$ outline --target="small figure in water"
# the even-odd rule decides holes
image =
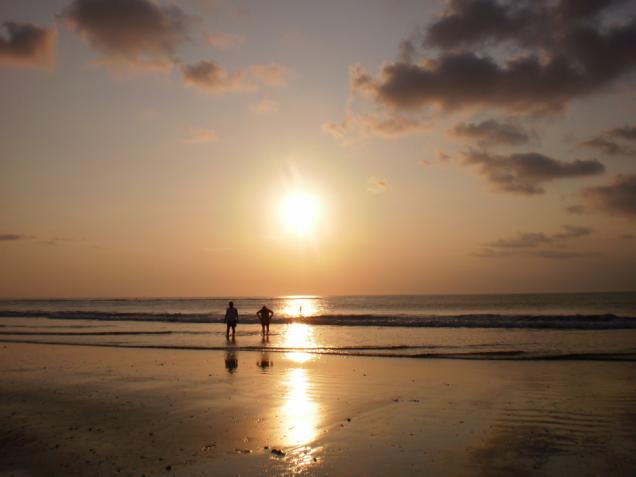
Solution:
[[[238,312],[231,300],[228,307],[226,311],[224,322],[225,322],[227,326],[226,335],[226,339],[230,339],[229,338],[230,327],[232,330],[232,338],[234,341],[235,335],[236,326],[239,320]]]
[[[256,314],[260,321],[262,326],[262,332],[263,336],[269,335],[269,329],[270,321],[274,314],[275,313],[264,305]]]

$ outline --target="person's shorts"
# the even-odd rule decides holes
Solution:
[[[227,322],[227,326],[234,327],[236,327],[237,323],[237,321],[232,320],[228,320]]]

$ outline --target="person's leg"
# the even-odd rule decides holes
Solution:
[[[233,340],[235,337],[236,325],[235,323],[232,327],[232,336]]]
[[[226,329],[226,339],[229,339],[230,325],[228,322]]]
[[[268,336],[269,334],[269,321],[266,325],[266,332]]]

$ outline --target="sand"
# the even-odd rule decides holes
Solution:
[[[533,475],[636,476],[636,363],[579,361],[549,362],[437,360],[306,355],[302,353],[280,353],[127,349],[99,347],[31,344],[1,344],[0,353],[0,476],[87,475],[155,476],[160,475],[335,475],[339,476],[436,475],[466,476]]]

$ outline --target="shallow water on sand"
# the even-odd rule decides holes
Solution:
[[[262,338],[260,326],[253,324],[238,324],[236,340],[225,340],[225,325],[214,323],[192,323],[78,320],[15,317],[0,319],[0,342],[27,342],[81,344],[115,347],[163,348],[167,349],[261,351],[276,353],[293,353],[306,359],[317,354],[325,354],[427,358],[446,357],[472,359],[523,359],[636,360],[636,330],[627,329],[615,330],[513,329],[481,328],[430,328],[312,325],[300,322],[278,324],[273,322],[268,337]]]

